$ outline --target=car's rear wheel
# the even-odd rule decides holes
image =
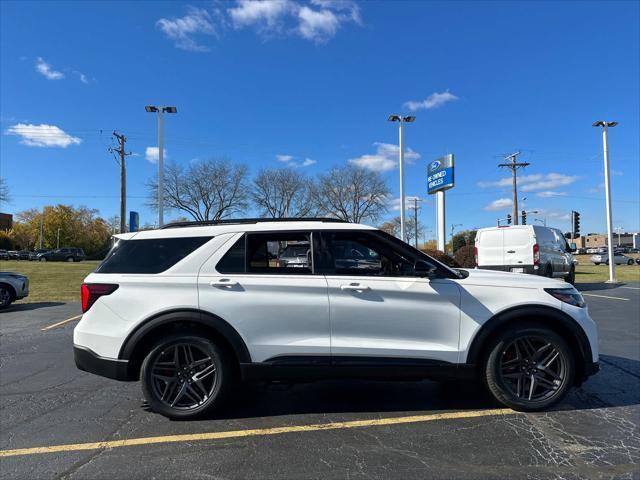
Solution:
[[[571,350],[564,339],[554,331],[542,326],[530,324],[516,326],[497,336],[490,348],[484,370],[484,379],[489,390],[496,400],[508,407],[522,411],[537,411],[546,409],[558,402],[564,397],[573,384],[575,373],[575,360]]]
[[[627,261],[627,265],[633,265],[633,263],[634,263],[632,259],[630,259]]]
[[[68,262],[74,262],[74,258],[73,257],[69,257],[65,260]]]
[[[46,257],[40,257],[39,261],[41,262],[45,262],[47,261]]]
[[[13,293],[10,289],[9,287],[4,286],[0,285],[0,309],[8,307],[13,301]]]
[[[143,393],[152,410],[170,418],[179,419],[188,419],[197,417],[219,406],[230,382],[230,366],[224,351],[209,339],[198,335],[175,335],[161,341],[149,352],[142,365],[141,376]]]
[[[552,266],[548,264],[545,269],[544,272],[544,276],[550,278],[554,277],[553,276],[553,271]]]

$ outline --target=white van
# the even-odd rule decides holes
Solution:
[[[478,230],[475,241],[475,252],[477,268],[543,275],[549,277],[561,277],[570,283],[575,283],[575,268],[571,248],[560,230],[536,225],[520,225],[514,226],[484,228]]]

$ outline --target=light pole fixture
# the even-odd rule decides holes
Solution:
[[[172,106],[157,106],[147,105],[144,110],[149,113],[157,113],[158,121],[158,191],[157,195],[158,209],[158,226],[162,227],[164,223],[164,204],[163,200],[164,186],[164,163],[163,159],[164,155],[164,126],[163,113],[177,113],[176,107]]]
[[[401,240],[406,242],[405,219],[405,206],[404,183],[404,123],[411,123],[415,121],[416,116],[404,116],[393,114],[388,116],[388,121],[393,122],[399,122],[399,165],[400,187],[400,218]]]
[[[619,124],[615,121],[599,121],[593,122],[592,127],[602,127],[603,131],[604,174],[605,182],[606,211],[608,244],[609,270],[609,279],[606,283],[617,283],[616,274],[616,268],[614,260],[613,245],[612,209],[611,204],[610,167],[609,164],[608,139],[608,128],[612,128]]]

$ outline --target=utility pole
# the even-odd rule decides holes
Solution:
[[[413,202],[413,206],[409,206],[409,208],[414,210],[414,227],[415,233],[414,240],[415,248],[418,249],[418,210],[419,208],[418,203],[423,201],[421,198],[415,197],[407,199],[411,202]]]
[[[522,153],[519,151],[516,152],[504,158],[510,163],[504,163],[497,165],[500,167],[505,167],[511,169],[512,173],[512,182],[513,204],[513,211],[512,215],[513,219],[513,224],[518,226],[518,209],[517,186],[517,174],[516,172],[519,167],[525,167],[531,164],[527,162],[517,162],[517,157]]]
[[[126,137],[122,134],[113,131],[113,136],[118,140],[118,148],[111,148],[108,150],[119,155],[119,159],[121,182],[120,218],[120,233],[126,233],[126,164],[125,160],[126,156],[131,154],[125,152]]]

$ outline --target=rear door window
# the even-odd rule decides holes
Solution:
[[[119,240],[96,271],[96,273],[117,273],[150,274],[160,273],[170,268],[214,237],[187,237],[152,239],[136,240]]]
[[[312,274],[312,263],[311,236],[309,232],[274,232],[272,233],[262,233],[248,234],[246,244],[246,271],[250,273],[281,274]]]

